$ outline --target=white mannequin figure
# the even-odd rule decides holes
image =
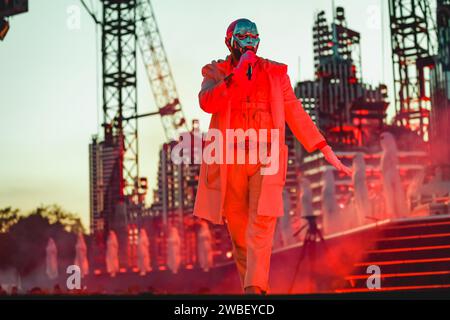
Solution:
[[[181,243],[179,235],[177,228],[173,227],[169,228],[169,233],[167,241],[167,264],[169,268],[172,272],[176,274],[178,271],[180,264],[180,251]]]
[[[46,248],[46,273],[50,280],[51,279],[56,279],[58,276],[58,257],[57,248],[55,242],[52,238],[49,238]]]
[[[138,244],[137,252],[138,262],[138,268],[141,276],[147,275],[146,274],[146,273],[151,271],[152,269],[150,265],[150,257],[149,248],[150,246],[148,237],[145,229],[141,228],[139,233]]]
[[[74,264],[78,266],[80,268],[82,277],[89,274],[89,265],[87,257],[87,247],[84,238],[83,234],[81,232],[78,234],[77,241],[75,247],[76,256],[75,257]]]
[[[339,228],[338,224],[340,223],[339,218],[339,210],[336,199],[335,189],[335,185],[334,170],[327,167],[323,174],[322,202],[322,208],[324,224],[326,233],[329,234]]]
[[[365,221],[367,216],[372,216],[371,207],[369,199],[369,195],[367,186],[366,171],[366,167],[364,159],[364,153],[358,152],[353,159],[353,171],[352,180],[354,188],[354,206],[356,222],[358,226],[363,225]]]
[[[302,177],[300,186],[301,184],[300,198],[302,211],[301,212],[302,217],[314,215],[313,214],[312,197],[312,193],[311,182],[307,178],[303,178]]]
[[[401,217],[406,215],[408,211],[405,196],[397,166],[398,166],[398,150],[393,135],[388,132],[383,132],[380,137],[381,141],[380,142],[382,150],[381,162],[380,162],[386,206],[386,212],[389,217]]]
[[[210,267],[211,267],[213,262],[212,247],[212,236],[208,225],[205,221],[201,221],[200,226],[197,237],[198,242],[197,243],[197,249],[198,261],[200,266],[205,272],[209,271]]]
[[[118,252],[119,248],[118,241],[117,237],[114,231],[110,230],[109,233],[107,241],[106,256],[106,264],[107,272],[112,276],[110,277],[115,277],[117,273],[118,271],[119,273],[119,261]]]
[[[293,242],[293,232],[292,228],[293,220],[293,216],[291,216],[291,210],[293,207],[289,192],[287,188],[284,188],[282,195],[283,199],[284,207],[283,205],[284,214],[278,219],[275,231],[274,242],[274,248],[280,248],[284,246],[288,245]]]
[[[406,195],[407,193],[407,201],[408,207],[410,211],[413,209],[413,201],[419,197],[420,197],[421,189],[424,181],[425,175],[425,171],[422,167],[416,174],[412,179],[412,180],[409,185],[408,184]]]

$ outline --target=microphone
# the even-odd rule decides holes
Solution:
[[[252,66],[249,62],[247,72],[247,76],[248,80],[251,80],[252,76]]]
[[[248,66],[246,74],[249,81],[250,79],[251,81],[252,75],[252,67],[251,63],[248,63]],[[252,51],[254,53],[253,49],[251,47],[247,47],[243,49],[243,53],[246,53],[248,51]]]

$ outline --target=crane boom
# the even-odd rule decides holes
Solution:
[[[152,6],[150,0],[137,0],[136,35],[138,44],[153,94],[156,105],[159,111],[167,140],[178,140],[179,132],[188,130],[187,125],[179,98],[175,83],[159,31]]]

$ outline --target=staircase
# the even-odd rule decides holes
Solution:
[[[354,269],[352,273],[345,277],[346,283],[343,287],[335,290],[335,292],[342,293],[375,291],[432,290],[450,288],[450,215],[445,215],[394,221],[381,227],[379,234],[376,238],[372,248],[366,251],[363,260],[354,264]],[[366,281],[373,273],[366,273],[369,265],[378,265],[381,271],[381,289],[368,289]]]

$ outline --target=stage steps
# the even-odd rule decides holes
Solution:
[[[450,216],[446,215],[394,221],[381,227],[371,249],[365,251],[364,258],[355,264],[352,273],[345,277],[345,285],[341,288],[335,289],[335,292],[343,293],[373,291],[433,290],[446,288],[450,288]],[[379,266],[381,273],[381,289],[367,289],[367,278],[373,274],[366,272],[369,265]]]

